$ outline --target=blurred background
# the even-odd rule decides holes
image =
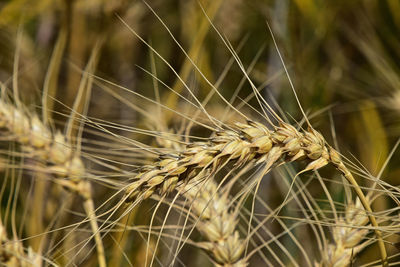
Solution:
[[[292,124],[303,119],[273,41],[272,34],[282,55],[300,101],[313,126],[324,135],[329,143],[337,145],[342,153],[374,175],[378,174],[398,139],[400,131],[400,2],[396,0],[359,0],[355,1],[293,0],[261,1],[229,0],[150,0],[146,2],[122,0],[21,0],[5,1],[0,2],[0,81],[12,88],[13,67],[18,53],[19,63],[18,84],[23,101],[39,113],[43,84],[48,83],[51,95],[57,100],[52,108],[57,127],[62,128],[66,120],[64,115],[73,104],[85,69],[96,76],[90,103],[89,116],[123,125],[159,130],[143,117],[143,110],[152,113],[158,105],[120,88],[121,86],[189,116],[195,114],[192,106],[167,88],[172,89],[193,102],[193,98],[179,81],[173,71],[163,61],[168,62],[201,102],[208,97],[210,84],[216,84],[221,94],[250,117],[257,120],[261,109],[248,83],[243,81],[243,73],[237,65],[222,38],[226,39],[237,53],[249,76],[266,100]],[[217,117],[224,113],[225,122],[244,121],[232,112],[226,112],[226,104],[214,95],[206,105],[207,112]],[[399,152],[395,151],[382,176],[383,180],[395,186],[400,184]],[[165,127],[178,131],[182,125],[182,119],[165,110],[163,121]],[[139,243],[125,245],[130,259],[145,257]],[[120,130],[119,134],[147,143],[151,143],[149,136]],[[98,186],[95,194],[99,205],[110,194],[106,187]],[[393,204],[383,201],[375,201],[376,210],[390,209]],[[170,33],[198,66],[196,70],[172,38]],[[151,213],[144,217],[127,219],[144,224],[151,217]],[[125,266],[121,257],[112,259],[112,266]],[[34,236],[38,230],[27,227],[24,231],[27,236]],[[208,136],[209,132],[194,129],[195,135]],[[29,245],[38,250],[39,244],[30,238]],[[158,78],[159,96],[155,91],[155,81],[152,74]],[[94,63],[89,70],[85,68],[92,57]],[[90,266],[97,257],[93,256],[85,263]],[[42,216],[43,225],[51,219]],[[143,209],[153,207],[154,203],[149,203]],[[360,184],[368,186],[367,182],[359,180]],[[243,105],[245,99],[249,105]]]

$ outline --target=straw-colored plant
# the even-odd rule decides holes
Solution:
[[[378,161],[379,173],[373,176],[361,165],[339,153],[339,147],[353,149],[353,143],[346,144],[348,133],[340,132],[351,123],[341,125],[338,137],[334,128],[336,119],[343,115],[329,105],[337,100],[339,107],[350,98],[335,87],[354,86],[353,90],[359,90],[358,84],[336,82],[354,65],[321,67],[319,57],[333,60],[329,53],[342,45],[343,36],[333,38],[329,30],[333,18],[341,17],[342,6],[329,13],[330,3],[322,7],[314,0],[272,5],[256,2],[234,1],[242,10],[253,4],[265,17],[264,8],[278,17],[287,8],[295,15],[286,24],[296,47],[283,46],[283,50],[300,47],[290,52],[290,63],[300,89],[296,91],[272,31],[271,55],[266,56],[262,47],[249,62],[248,55],[239,55],[241,50],[252,51],[256,42],[237,39],[247,31],[248,15],[226,1],[180,1],[179,8],[163,1],[130,4],[125,1],[108,2],[101,0],[84,2],[38,3],[26,18],[40,24],[41,31],[24,35],[19,30],[11,82],[2,79],[0,105],[1,154],[16,161],[5,165],[10,171],[21,170],[21,179],[9,179],[5,174],[1,185],[0,204],[0,266],[43,266],[59,264],[89,266],[193,266],[195,256],[201,264],[230,267],[241,267],[259,264],[270,266],[352,266],[356,260],[387,266],[397,264],[396,259],[400,254],[391,244],[397,244],[399,188],[386,180],[384,171],[394,171],[387,166],[397,147],[388,155],[389,138],[377,106],[373,107],[374,123],[370,122],[368,135],[376,130],[373,125],[377,125],[386,138],[382,142],[372,139],[370,144],[353,132],[350,140],[356,140],[368,155],[359,157],[362,163]],[[39,47],[45,51],[56,41],[47,72],[35,76],[35,82],[44,77],[44,87],[38,90],[42,100],[40,117],[21,94],[18,86],[36,88],[23,74],[30,66],[24,63],[20,69],[20,43],[28,39],[46,44]],[[349,52],[360,48],[389,85],[398,85],[396,69],[378,58],[386,51],[384,45],[375,53],[366,39],[357,46],[357,36]],[[4,4],[0,25],[23,19],[18,10],[26,1]],[[315,35],[310,36],[306,27],[296,25],[297,15],[315,27]],[[331,121],[318,123],[310,118],[323,114],[328,109]],[[146,75],[130,75],[132,63],[146,66],[140,68]],[[310,48],[304,49],[297,35],[310,37]],[[0,79],[10,74],[2,69],[4,52],[0,52]],[[328,50],[317,46],[323,38],[330,39]],[[315,114],[305,112],[300,103],[311,110],[328,106]],[[35,218],[43,219],[45,212],[48,219],[35,229]],[[379,103],[398,104],[398,93],[393,98]],[[180,13],[180,27],[169,21]],[[365,260],[366,250],[380,253]],[[332,127],[333,146],[327,134],[327,127]],[[232,30],[221,32],[218,28],[228,24]],[[111,81],[115,79],[133,88],[126,88]],[[305,59],[316,62],[315,67],[304,64]],[[146,60],[144,49],[150,51],[150,62]],[[10,203],[13,203],[11,221],[8,215]],[[81,257],[76,261],[70,258],[74,252]],[[63,122],[62,116],[68,118],[64,128],[59,127]],[[238,42],[233,44],[227,41],[226,35]],[[366,125],[369,113],[362,111]],[[40,18],[41,11],[51,14],[44,18]],[[392,9],[400,6],[389,0]],[[156,11],[161,5],[167,14]],[[338,61],[349,63],[338,54]],[[225,47],[213,45],[220,40]],[[291,114],[295,119],[287,119],[285,114]],[[282,166],[289,172],[282,176]],[[273,94],[268,88],[277,86]],[[65,195],[74,197],[66,202]],[[63,14],[59,22],[57,11]],[[93,249],[98,257],[91,257]],[[6,85],[13,88],[10,94]]]
[[[16,98],[16,105],[6,102],[7,96],[6,88],[2,86],[2,97],[0,100],[0,126],[7,137],[9,141],[14,141],[19,143],[24,154],[24,158],[30,158],[45,162],[47,167],[44,171],[48,174],[55,177],[55,183],[61,185],[70,191],[75,192],[83,198],[83,206],[90,220],[91,225],[96,243],[96,248],[98,253],[100,266],[106,266],[103,246],[98,227],[92,195],[90,183],[87,178],[89,174],[86,172],[84,164],[78,151],[74,151],[72,145],[67,141],[65,136],[59,131],[53,134],[49,128],[39,119],[37,115],[30,115],[25,111],[25,107]]]
[[[135,177],[135,181],[131,183],[126,190],[126,200],[145,199],[158,192],[162,195],[172,191],[178,186],[197,177],[203,177],[206,172],[214,173],[231,161],[237,169],[247,163],[252,162],[256,164],[265,163],[264,173],[268,172],[274,164],[281,160],[288,162],[307,159],[312,161],[301,171],[317,170],[329,163],[333,164],[353,186],[363,206],[369,213],[370,222],[374,226],[380,247],[383,264],[387,266],[387,254],[377,222],[372,212],[371,207],[350,171],[346,168],[337,152],[327,144],[321,134],[311,128],[302,133],[292,126],[282,121],[272,131],[262,124],[249,121],[246,125],[237,123],[236,128],[218,131],[208,142],[190,144],[184,151],[174,155],[165,155],[153,166],[146,166],[143,171]]]
[[[332,236],[332,242],[327,244],[322,252],[322,261],[316,264],[316,266],[328,266],[343,267],[349,265],[363,247],[363,243],[369,231],[367,227],[368,218],[360,201],[357,199],[356,203],[347,203],[343,216],[336,218],[335,225],[331,226]]]
[[[31,247],[25,248],[20,240],[16,239],[12,240],[8,239],[6,230],[2,223],[0,218],[0,262],[2,266],[19,267],[38,267],[42,266],[43,261],[42,256],[34,252]]]

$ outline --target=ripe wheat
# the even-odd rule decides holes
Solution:
[[[23,151],[25,152],[25,157],[43,160],[48,164],[48,173],[56,177],[56,182],[71,191],[79,194],[84,200],[83,206],[90,220],[91,225],[96,243],[100,266],[106,266],[104,253],[104,249],[100,235],[96,218],[90,183],[86,178],[88,175],[79,153],[74,152],[71,145],[67,141],[65,137],[61,132],[57,132],[53,135],[47,126],[35,115],[30,116],[25,112],[23,107],[17,107],[5,101],[5,89],[3,89],[3,96],[0,100],[0,127],[6,130],[8,138],[12,141],[20,143]]]
[[[322,258],[321,262],[316,264],[316,266],[327,266],[344,267],[349,265],[362,247],[362,243],[369,231],[365,226],[368,224],[368,217],[360,201],[357,199],[355,203],[347,203],[343,217],[339,217],[335,223],[337,225],[331,227],[332,230],[333,242],[326,245],[322,253]]]
[[[191,231],[184,242],[202,248],[209,256],[216,266],[244,267],[249,265],[252,255],[259,253],[266,264],[273,266],[273,261],[282,266],[287,262],[279,256],[284,255],[294,266],[298,266],[296,255],[285,242],[289,243],[293,241],[301,251],[308,265],[341,267],[351,265],[354,257],[365,247],[378,241],[383,266],[388,266],[385,244],[381,233],[382,229],[388,229],[393,233],[398,231],[393,219],[380,215],[382,220],[391,222],[390,228],[380,227],[370,206],[370,198],[366,197],[337,151],[326,142],[324,137],[310,125],[303,111],[304,118],[307,122],[307,129],[296,128],[280,119],[265,102],[260,103],[260,107],[268,106],[270,114],[279,122],[275,124],[265,117],[270,124],[266,125],[249,120],[245,123],[221,126],[219,118],[214,120],[207,112],[211,110],[208,102],[214,93],[218,93],[228,106],[239,113],[233,106],[233,102],[239,99],[239,86],[230,102],[220,94],[220,83],[213,84],[212,79],[208,80],[195,63],[202,53],[200,49],[208,32],[208,28],[215,27],[211,21],[222,1],[211,1],[212,13],[208,8],[204,9],[200,38],[196,39],[192,49],[187,54],[170,30],[147,3],[149,8],[160,21],[187,58],[180,73],[165,59],[146,40],[131,30],[145,45],[165,63],[176,76],[175,85],[172,89],[175,101],[161,101],[160,92],[156,94],[155,100],[146,97],[148,88],[139,89],[134,93],[158,106],[160,112],[164,108],[175,112],[189,121],[206,127],[215,122],[219,130],[214,130],[209,138],[201,138],[201,143],[189,140],[190,129],[185,137],[185,146],[166,144],[161,146],[169,148],[169,153],[161,154],[156,161],[142,166],[143,161],[148,162],[148,152],[157,154],[160,150],[147,144],[129,140],[126,136],[112,133],[107,127],[121,131],[125,130],[150,135],[164,135],[163,130],[154,132],[137,128],[139,123],[130,128],[117,121],[108,123],[100,117],[98,121],[88,116],[86,111],[76,110],[74,105],[70,120],[77,120],[76,114],[80,113],[81,119],[100,131],[85,132],[101,138],[111,133],[113,137],[107,138],[106,142],[87,139],[89,145],[85,151],[94,153],[90,156],[110,167],[115,173],[92,168],[105,176],[104,180],[89,173],[85,167],[80,153],[80,149],[76,149],[69,135],[54,131],[43,115],[43,120],[27,111],[19,101],[18,96],[14,96],[15,104],[8,101],[4,89],[0,101],[0,130],[7,141],[17,142],[22,151],[22,158],[32,158],[45,163],[45,172],[49,174],[52,181],[83,197],[83,205],[89,220],[98,255],[97,264],[103,267],[107,264],[103,243],[108,241],[107,247],[113,247],[113,253],[120,253],[130,263],[130,252],[136,253],[136,239],[132,239],[128,230],[137,229],[140,235],[144,232],[149,234],[146,250],[146,265],[150,251],[153,247],[150,237],[154,234],[180,242],[187,228],[183,225],[181,237],[164,234],[163,229],[180,229],[181,225],[175,225],[152,229],[152,224],[158,210],[154,211],[150,226],[146,225],[142,228],[130,225],[132,221],[128,214],[143,200],[153,198],[157,200],[159,205],[172,202],[165,198],[172,192],[177,194],[169,209],[179,211],[193,222],[192,227],[198,230],[202,239],[198,242],[189,240]],[[305,186],[298,193],[303,195],[301,200],[296,199],[297,193],[292,194],[305,218],[297,218],[290,216],[278,216],[281,207],[290,207],[288,199],[289,193],[277,211],[268,207],[267,214],[258,214],[256,210],[249,210],[233,196],[229,186],[240,186],[238,179],[243,176],[234,174],[250,167],[260,167],[261,177],[278,166],[290,162],[303,162],[307,164],[293,179],[289,192],[296,186],[295,180],[302,172],[315,171],[329,164],[333,165],[348,181],[358,197],[354,202],[347,203],[344,209],[344,215],[335,218],[335,225],[324,226],[329,218],[319,218],[313,209],[321,209],[318,205],[303,206],[302,201],[308,198],[314,200],[315,195],[310,193]],[[42,266],[44,258],[32,252],[30,248],[24,250],[22,241],[7,239],[5,228],[0,219],[0,264],[11,266]],[[297,224],[287,221],[297,221],[306,230],[316,225],[322,229],[329,228],[332,233],[331,242],[316,242],[322,250],[320,255],[316,253],[318,260],[309,260],[306,254],[308,247],[296,241],[299,236],[294,231]],[[103,220],[99,230],[95,210],[89,177],[95,178],[103,185],[110,181],[106,194],[115,189],[115,194],[104,202],[104,198],[99,198],[105,208],[112,207],[100,216]],[[213,89],[204,100],[197,96],[187,84],[193,67]],[[217,32],[234,59],[227,66],[235,61],[253,88],[252,97],[261,96],[250,79],[250,73],[244,66],[232,46]],[[197,112],[208,116],[209,121],[205,123],[201,119],[185,116],[181,110],[185,110],[178,101],[178,97],[188,101],[190,107],[195,106]],[[95,76],[88,74],[96,69],[87,67],[81,87],[91,88]],[[129,181],[111,180],[132,174],[124,168],[135,168],[139,166],[140,170]],[[240,216],[248,221],[248,235],[245,239],[239,223]],[[158,81],[169,87],[158,76],[153,58],[152,74],[155,88]],[[117,155],[121,142],[134,152],[128,155]],[[244,198],[252,194],[254,182],[237,194]],[[58,76],[64,47],[57,52],[60,66],[49,69],[56,69],[54,76]],[[115,240],[112,232],[115,225],[120,225],[123,230]],[[253,207],[263,201],[258,194],[254,194]],[[270,261],[263,253],[263,247],[275,258]],[[174,256],[173,262],[177,261],[180,247],[174,255],[171,249],[168,256]],[[134,117],[143,110],[140,102],[134,111]],[[109,265],[120,266],[112,261],[114,256],[108,252]],[[157,256],[158,241],[152,256],[151,266]],[[258,237],[258,229],[267,230],[268,235]],[[280,229],[269,229],[270,218],[276,218],[278,223],[271,222],[272,228],[276,226]],[[122,95],[117,97],[124,105],[129,101]],[[224,172],[231,168],[221,182],[218,175]],[[189,98],[178,88],[186,88],[190,94]],[[123,210],[120,218],[114,219],[121,206]],[[54,108],[42,103],[44,112]],[[58,95],[43,93],[43,99]],[[325,231],[321,230],[316,236],[322,235],[325,241]],[[166,137],[164,141],[174,142],[173,137]],[[366,243],[367,236],[375,231],[376,240],[370,235]],[[14,87],[19,75],[14,72]],[[96,52],[93,58],[100,59],[100,52]],[[386,187],[382,186],[381,195],[386,194]],[[54,228],[61,229],[71,226],[59,225]],[[42,170],[36,165],[27,168]],[[68,43],[66,32],[63,46]],[[124,17],[121,21],[130,29]],[[148,123],[152,116],[148,116],[144,122]],[[368,192],[379,192],[375,187]],[[180,207],[181,198],[187,199]],[[272,187],[264,196],[276,189]],[[114,97],[119,94],[109,90]],[[111,139],[118,144],[108,144]],[[162,250],[159,258],[165,258]],[[100,147],[89,147],[94,143]],[[118,190],[122,190],[124,194],[123,198]],[[121,217],[127,220],[120,223]],[[127,242],[118,242],[126,238]],[[164,223],[169,219],[167,214]],[[94,263],[88,260],[89,265]],[[309,218],[307,212],[312,214]],[[130,103],[134,106],[138,103]]]
[[[210,138],[208,142],[199,142],[190,144],[182,153],[162,155],[156,165],[145,166],[132,183],[126,189],[126,201],[146,199],[158,192],[162,195],[173,191],[177,186],[185,183],[196,177],[202,176],[206,172],[214,173],[229,162],[233,162],[236,168],[254,160],[256,164],[265,163],[265,172],[269,171],[274,164],[281,160],[288,162],[307,159],[312,161],[301,172],[317,170],[331,162],[354,187],[362,204],[367,211],[372,225],[378,227],[378,225],[367,200],[351,174],[342,161],[338,153],[326,143],[322,135],[310,127],[307,131],[301,132],[289,124],[282,122],[272,131],[265,126],[249,120],[247,124],[237,123],[235,129],[216,132],[214,137]],[[387,257],[385,247],[380,232],[377,227],[375,231],[379,242],[383,264],[387,266]]]
[[[195,226],[202,236],[208,240],[200,243],[200,247],[207,251],[215,262],[216,266],[235,267],[244,267],[248,265],[247,260],[243,255],[246,244],[240,237],[239,231],[237,229],[239,209],[234,208],[229,198],[229,191],[219,187],[214,177],[208,180],[203,183],[198,175],[188,183],[181,186],[183,188],[177,188],[177,191],[183,192],[183,196],[188,200],[190,215],[194,217]],[[161,138],[157,138],[157,142],[164,148],[169,148],[177,150],[185,149],[176,137],[166,132]]]
[[[9,240],[5,229],[0,219],[0,261],[1,265],[7,266],[24,267],[35,267],[42,266],[42,256],[34,252],[30,247],[26,249],[23,246],[22,242],[19,240]]]

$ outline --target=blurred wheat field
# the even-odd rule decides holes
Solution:
[[[0,266],[336,266],[400,266],[400,174],[398,149],[400,128],[400,3],[394,0],[352,1],[287,0],[281,1],[208,0],[190,1],[163,0],[143,1],[113,0],[39,1],[15,0],[0,2],[0,182]]]

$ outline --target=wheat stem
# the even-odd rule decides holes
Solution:
[[[99,229],[96,217],[94,205],[93,200],[90,196],[89,198],[86,198],[83,205],[86,213],[90,221],[90,223],[94,237],[96,245],[96,248],[98,256],[98,261],[99,266],[107,266],[105,258],[105,255],[104,248]],[[90,182],[86,184],[90,186],[90,184]],[[88,188],[90,191],[90,187]]]

